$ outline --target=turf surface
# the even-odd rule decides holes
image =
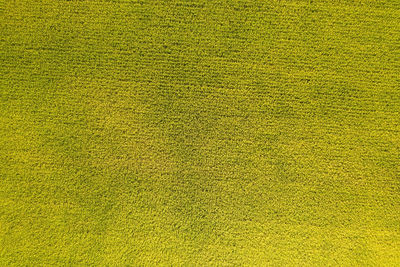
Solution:
[[[283,0],[170,1],[120,0],[110,1],[0,0],[0,266],[68,266],[72,265],[113,266],[238,266],[400,266],[400,0],[321,1]]]

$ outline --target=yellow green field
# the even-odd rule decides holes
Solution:
[[[0,266],[400,266],[400,0],[395,0],[291,0],[227,0],[223,1],[77,0],[0,0]]]

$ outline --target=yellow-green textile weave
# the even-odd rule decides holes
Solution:
[[[400,0],[196,0],[0,0],[0,266],[400,266]]]

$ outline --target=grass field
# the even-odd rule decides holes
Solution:
[[[400,266],[400,0],[324,0],[228,0],[224,1],[66,0],[0,0],[0,266],[376,266]]]

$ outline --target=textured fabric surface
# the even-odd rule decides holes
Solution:
[[[228,0],[224,1],[76,0],[0,0],[0,266],[239,266],[400,266],[400,0]]]

